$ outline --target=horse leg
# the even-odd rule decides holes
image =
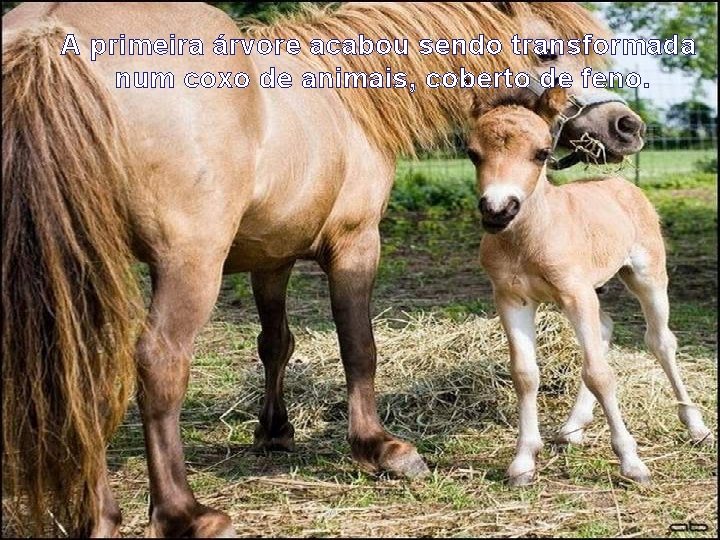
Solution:
[[[87,536],[91,538],[115,538],[120,536],[121,513],[120,508],[110,488],[107,467],[101,476],[98,480],[94,494],[98,501],[98,518],[88,527]]]
[[[254,447],[259,450],[294,450],[294,428],[288,420],[287,411],[283,397],[283,382],[285,369],[294,349],[294,338],[289,329],[286,312],[286,291],[293,265],[291,264],[278,270],[267,272],[252,272],[251,277],[253,291],[262,329],[257,341],[259,355],[265,370],[265,394],[259,418],[259,424],[255,431]]]
[[[508,337],[511,360],[511,374],[518,399],[519,415],[519,432],[515,456],[507,471],[507,476],[511,486],[520,486],[532,483],[536,468],[536,457],[543,445],[538,425],[537,406],[537,396],[539,385],[539,372],[536,360],[535,316],[538,304],[530,302],[521,304],[496,294],[496,304],[503,327]]]
[[[348,234],[329,248],[329,256],[321,262],[328,275],[333,315],[337,330],[341,356],[345,372],[348,392],[349,431],[348,437],[353,457],[370,470],[382,470],[409,477],[417,477],[430,472],[413,445],[396,438],[384,429],[378,417],[374,385],[376,366],[376,351],[370,315],[370,300],[380,254],[380,242],[378,229],[374,227]]]
[[[700,411],[693,403],[681,378],[676,360],[677,340],[668,325],[669,319],[669,303],[667,291],[667,278],[664,272],[657,276],[646,275],[627,269],[622,272],[621,277],[628,289],[639,299],[647,325],[645,336],[645,342],[648,348],[660,363],[671,384],[678,403],[678,416],[688,430],[694,444],[712,444],[713,440],[710,429],[705,425]]]
[[[639,483],[650,483],[650,472],[637,454],[637,444],[627,428],[621,414],[616,394],[616,381],[615,376],[605,357],[600,318],[599,301],[593,289],[583,290],[563,297],[562,306],[573,326],[583,351],[584,359],[582,374],[583,380],[587,387],[601,404],[611,431],[611,445],[620,462],[622,475]]]
[[[593,419],[593,411],[596,401],[594,396],[581,379],[576,400],[567,421],[560,430],[555,440],[557,444],[581,444],[582,442],[585,427],[591,423]],[[613,329],[613,322],[609,315],[600,309],[600,317],[604,355],[609,352]]]
[[[150,535],[161,537],[207,537],[226,536],[233,533],[229,517],[223,513],[209,509],[197,502],[188,484],[179,424],[181,407],[187,387],[193,342],[197,333],[207,320],[218,295],[221,277],[222,261],[204,257],[198,252],[180,262],[153,269],[153,296],[147,327],[138,344],[138,364],[139,382],[138,401],[143,421],[150,482]]]

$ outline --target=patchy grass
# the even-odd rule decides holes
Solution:
[[[690,520],[709,524],[715,531],[715,490],[716,458],[714,449],[691,447],[676,416],[674,401],[660,366],[644,352],[615,346],[610,357],[619,377],[621,406],[656,482],[649,489],[634,485],[619,477],[617,460],[610,449],[607,426],[600,417],[589,427],[586,444],[560,453],[548,443],[539,456],[540,474],[535,486],[512,490],[503,481],[504,469],[511,460],[516,438],[515,399],[507,363],[507,345],[496,317],[469,316],[460,322],[426,313],[399,320],[378,319],[375,324],[381,363],[377,382],[380,411],[386,426],[397,434],[417,442],[434,472],[424,481],[411,482],[360,473],[347,456],[345,390],[333,331],[297,330],[297,350],[288,368],[286,397],[297,432],[299,451],[294,454],[257,455],[250,452],[254,420],[260,401],[262,370],[251,347],[229,348],[218,354],[209,352],[218,341],[231,343],[233,334],[254,335],[258,328],[216,319],[205,332],[194,370],[183,425],[191,483],[200,500],[229,511],[242,536],[423,536],[528,535],[551,536],[664,535],[670,523]],[[565,319],[550,309],[539,316],[542,381],[540,407],[542,434],[548,440],[568,414],[579,377],[580,360],[570,328]],[[113,484],[120,494],[126,514],[126,534],[143,534],[146,478],[137,420],[132,420],[112,447]],[[712,358],[682,359],[686,380],[712,428],[716,428],[715,368]]]
[[[214,318],[199,338],[182,425],[191,484],[201,502],[229,511],[241,536],[541,536],[548,537],[667,536],[670,523],[707,523],[706,533],[673,533],[671,537],[717,536],[717,458],[715,449],[691,447],[676,414],[675,401],[660,366],[643,350],[643,321],[637,304],[615,280],[601,301],[616,321],[616,340],[609,359],[619,376],[621,407],[642,456],[655,477],[651,488],[623,481],[609,443],[608,429],[600,413],[588,430],[585,444],[560,453],[548,443],[539,456],[540,475],[533,487],[512,489],[502,480],[516,443],[516,403],[507,367],[507,345],[492,306],[490,287],[476,260],[481,234],[472,190],[428,181],[421,190],[399,181],[383,229],[383,258],[373,303],[379,355],[377,387],[380,414],[389,430],[417,444],[434,473],[425,481],[412,482],[361,473],[350,459],[345,434],[347,423],[344,379],[330,314],[326,278],[314,263],[298,262],[289,293],[290,321],[298,343],[286,376],[286,398],[297,433],[298,452],[291,454],[255,455],[249,449],[262,395],[262,369],[254,346],[258,327],[249,279],[244,275],[226,277]],[[707,425],[717,431],[717,261],[716,240],[717,212],[715,175],[666,176],[647,190],[661,215],[668,243],[672,324],[680,343],[679,362],[693,398],[704,408]],[[551,309],[539,318],[542,384],[539,405],[542,435],[548,441],[568,414],[578,382],[579,355],[567,322]],[[112,482],[124,511],[124,535],[143,535],[147,520],[147,474],[138,412],[133,408],[110,449]]]

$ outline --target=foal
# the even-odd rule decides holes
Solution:
[[[542,446],[537,417],[536,400],[540,377],[535,358],[535,315],[539,302],[552,301],[559,305],[571,321],[583,351],[582,380],[576,404],[557,438],[561,442],[581,442],[583,428],[591,421],[595,397],[600,402],[610,427],[612,448],[619,458],[622,475],[642,484],[650,481],[650,472],[638,456],[635,441],[624,424],[617,401],[615,376],[606,360],[613,322],[601,309],[595,290],[617,274],[640,302],[647,325],[645,343],[660,362],[671,383],[679,405],[679,416],[695,443],[711,441],[711,435],[682,383],[675,360],[676,339],[668,327],[669,308],[664,244],[656,212],[641,190],[623,179],[615,177],[573,183],[558,187],[550,184],[546,177],[546,163],[551,154],[550,126],[565,107],[566,90],[554,87],[543,94],[532,110],[515,105],[497,107],[486,112],[475,109],[467,151],[476,168],[483,228],[488,232],[481,240],[481,263],[491,278],[496,306],[509,341],[512,376],[519,403],[519,436],[515,457],[507,472],[511,485],[523,485],[533,481],[536,455]]]

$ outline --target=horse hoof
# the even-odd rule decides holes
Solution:
[[[275,451],[286,452],[295,452],[294,429],[290,423],[286,423],[279,430],[273,430],[273,434],[268,434],[263,425],[258,425],[254,434],[254,440],[252,448],[254,452],[263,453]]]
[[[105,523],[100,523],[96,526],[92,528],[89,534],[79,534],[78,537],[99,538],[121,538],[119,523],[113,523],[103,522]]]
[[[218,511],[211,510],[206,513],[196,518],[193,528],[193,537],[198,538],[235,538],[237,535],[229,517],[225,514]]]
[[[564,430],[557,434],[555,438],[555,443],[560,446],[572,444],[575,445],[582,445],[584,438],[584,429],[574,429],[576,430],[568,431]]]
[[[696,446],[711,447],[713,446],[715,441],[712,432],[709,430],[691,434],[692,444]]]
[[[163,538],[179,537],[192,538],[235,538],[236,534],[228,514],[198,504],[189,514],[184,512],[179,516],[164,515],[160,512],[154,512],[146,537]]]
[[[389,473],[393,476],[411,479],[418,479],[430,473],[429,469],[413,445],[398,439],[386,432],[382,432],[374,436],[366,438],[350,438],[350,442],[353,458],[367,469],[371,471],[383,471]]]
[[[525,455],[518,455],[508,468],[506,473],[506,477],[509,485],[513,487],[518,487],[530,485],[534,482],[536,469],[535,468],[535,460]]]
[[[519,487],[528,486],[533,484],[535,480],[535,471],[529,471],[515,475],[508,475],[507,479],[508,483],[511,487]]]
[[[427,475],[431,472],[422,458],[415,448],[406,443],[408,447],[404,452],[397,453],[386,459],[382,465],[382,468],[394,475],[404,477],[410,479],[418,479]]]
[[[629,479],[638,484],[647,486],[651,484],[651,475],[649,470],[645,464],[640,461],[621,468],[621,472],[622,476]]]

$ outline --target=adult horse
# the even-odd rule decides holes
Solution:
[[[367,466],[412,476],[428,470],[413,446],[385,432],[377,415],[374,388],[376,356],[370,317],[370,297],[380,250],[378,225],[392,187],[395,155],[443,137],[466,112],[467,97],[457,91],[368,90],[261,90],[256,84],[244,89],[115,89],[116,71],[172,71],[179,82],[186,72],[244,71],[254,80],[271,65],[299,80],[303,71],[339,66],[351,71],[402,71],[419,84],[430,71],[541,69],[536,60],[504,53],[495,56],[313,57],[306,52],[298,56],[104,56],[92,63],[87,60],[90,38],[167,37],[170,33],[202,39],[207,46],[217,37],[242,37],[236,25],[222,12],[201,4],[24,4],[3,17],[3,334],[3,454],[8,488],[20,496],[36,522],[52,510],[55,517],[84,535],[107,536],[117,534],[121,515],[108,485],[104,446],[124,412],[131,383],[137,373],[150,481],[150,533],[160,536],[217,536],[233,532],[227,515],[197,503],[187,481],[179,425],[180,410],[186,388],[193,341],[215,303],[223,273],[250,271],[262,328],[257,344],[266,375],[266,391],[255,439],[259,448],[290,448],[294,437],[282,396],[283,371],[294,347],[285,312],[285,291],[294,260],[315,259],[328,275],[332,306],[348,388],[349,439],[353,457]],[[508,4],[346,4],[334,13],[312,10],[303,18],[248,30],[252,34],[325,38],[346,36],[427,38],[493,36],[507,42],[510,35],[574,37],[603,31],[587,13],[573,4]],[[639,150],[641,122],[623,104],[609,103],[592,106],[567,129],[590,129],[603,142],[611,158]],[[149,264],[153,302],[136,348],[137,295],[129,277],[132,256]],[[68,32],[77,36],[82,55],[58,54]],[[546,57],[544,63],[580,67],[578,58]]]

